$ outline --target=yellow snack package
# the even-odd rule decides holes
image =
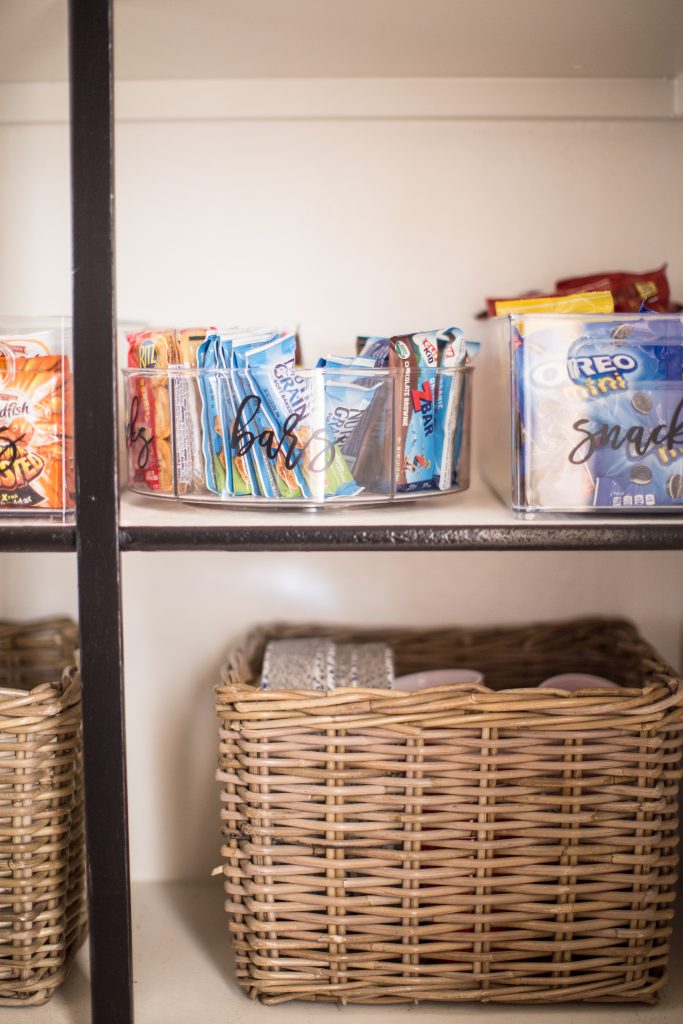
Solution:
[[[614,301],[611,291],[596,291],[565,295],[555,295],[503,300],[495,300],[495,311],[496,315],[540,313],[577,314],[590,313],[614,313]]]

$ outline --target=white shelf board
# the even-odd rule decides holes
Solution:
[[[262,1024],[267,1019],[270,1024],[339,1024],[345,1020],[351,1024],[391,1024],[415,1019],[416,1014],[430,1024],[452,1024],[454,1016],[478,1024],[562,1024],[569,1018],[593,1024],[641,1024],[649,1013],[658,1024],[680,1024],[683,1013],[683,972],[673,970],[670,984],[655,1011],[638,1004],[561,1004],[546,1007],[465,1003],[454,1005],[422,1004],[418,1010],[408,1005],[364,1007],[348,1006],[341,1010],[334,1004],[295,1002],[266,1007],[247,997],[233,979],[228,942],[227,918],[223,910],[223,893],[220,878],[210,883],[169,884],[145,883],[134,886],[133,899],[136,1024],[187,1024],[190,1020],[207,1024]]]
[[[509,0],[331,0],[179,0],[114,0],[117,75],[124,79],[253,77],[404,76],[606,77],[673,78],[683,69],[683,4],[676,0]],[[2,0],[2,32],[0,36],[0,81],[64,80],[67,76],[66,0]]]
[[[374,506],[360,505],[336,509],[328,507],[321,511],[283,509],[273,511],[234,506],[221,507],[160,499],[125,492],[121,497],[121,526],[144,526],[163,525],[185,527],[197,526],[216,527],[247,527],[286,526],[297,527],[319,525],[334,527],[376,525],[413,525],[418,526],[461,525],[473,522],[492,525],[510,525],[514,520],[511,512],[481,483],[477,483],[470,490],[457,494],[396,503],[382,503]]]
[[[295,1002],[266,1007],[248,998],[233,979],[221,880],[205,882],[169,883],[148,882],[132,884],[135,1024],[185,1024],[195,1021],[205,1024],[262,1024],[266,1016],[271,1024],[340,1024],[340,1011],[349,1024],[393,1024],[415,1019],[415,1013],[430,1024],[452,1024],[454,1013],[473,1024],[563,1024],[569,1019],[590,1024],[639,1024],[656,1020],[656,1024],[680,1024],[683,1014],[683,972],[675,968],[683,952],[683,938],[679,916],[671,957],[672,973],[656,1009],[639,1004],[564,1004],[537,1006],[464,1003],[456,1005],[422,1004],[417,1012],[412,1006],[345,1007],[341,1012],[335,1005]],[[88,954],[82,949],[64,985],[46,1006],[22,1009],[14,1015],[0,1012],[0,1020],[21,1020],[21,1024],[87,1024],[90,1020]]]
[[[126,493],[121,496],[121,530],[129,532],[122,547],[131,549],[144,547],[143,533],[158,530],[168,531],[170,537],[162,538],[161,547],[198,547],[201,533],[225,531],[226,540],[231,532],[239,545],[258,540],[261,533],[268,547],[268,534],[275,531],[286,544],[285,531],[304,543],[308,532],[315,543],[316,532],[328,536],[332,548],[335,544],[335,535],[367,530],[366,540],[380,542],[382,532],[393,533],[402,544],[401,534],[414,530],[423,533],[426,546],[438,546],[438,533],[450,531],[448,543],[454,546],[525,546],[540,538],[543,546],[552,546],[552,530],[559,546],[581,545],[583,538],[602,530],[599,546],[616,546],[616,535],[623,530],[630,534],[626,547],[649,546],[682,547],[683,515],[660,514],[645,516],[593,514],[517,516],[481,482],[475,482],[470,490],[457,494],[401,502],[315,511],[286,508],[279,510],[193,504]],[[172,531],[184,532],[184,541],[173,544]],[[655,531],[660,539],[653,545],[651,536]],[[547,545],[540,532],[547,533]],[[190,531],[196,531],[196,538],[191,538]]]
[[[46,1005],[33,1007],[0,1007],[0,1024],[90,1024],[91,1019],[90,1000],[90,985],[89,956],[87,941],[77,955],[66,980]]]

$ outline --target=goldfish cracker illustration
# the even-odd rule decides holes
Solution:
[[[10,512],[46,510],[65,511],[73,507],[75,499],[75,474],[73,448],[73,411],[71,370],[66,356],[50,354],[46,342],[30,337],[1,337],[0,342],[0,511]]]

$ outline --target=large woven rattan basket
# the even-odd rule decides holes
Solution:
[[[77,627],[70,620],[41,621],[23,626],[0,621],[0,1015],[3,1005],[26,1005],[46,1002],[64,978],[70,959],[85,935],[85,863],[81,761],[81,717],[80,684],[76,669],[64,670],[73,663]]]
[[[222,783],[222,869],[238,981],[251,995],[271,1004],[295,998],[360,1003],[443,1001],[553,1002],[574,1000],[654,1002],[666,976],[675,895],[683,692],[674,674],[626,621],[585,620],[533,628],[471,631],[445,629],[429,632],[341,630],[306,626],[258,631],[231,655],[216,696],[221,728],[218,778]],[[454,666],[480,669],[494,692],[476,685],[467,691],[445,687],[409,693],[359,689],[259,692],[255,687],[267,638],[315,634],[346,640],[383,639],[393,644],[398,674]],[[624,690],[575,693],[527,688],[558,672],[595,673],[621,683]]]

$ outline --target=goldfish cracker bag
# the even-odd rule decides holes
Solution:
[[[0,337],[0,512],[15,513],[22,511],[67,511],[75,506],[75,475],[73,445],[73,394],[71,370],[66,355],[49,353],[49,343],[34,337]]]

